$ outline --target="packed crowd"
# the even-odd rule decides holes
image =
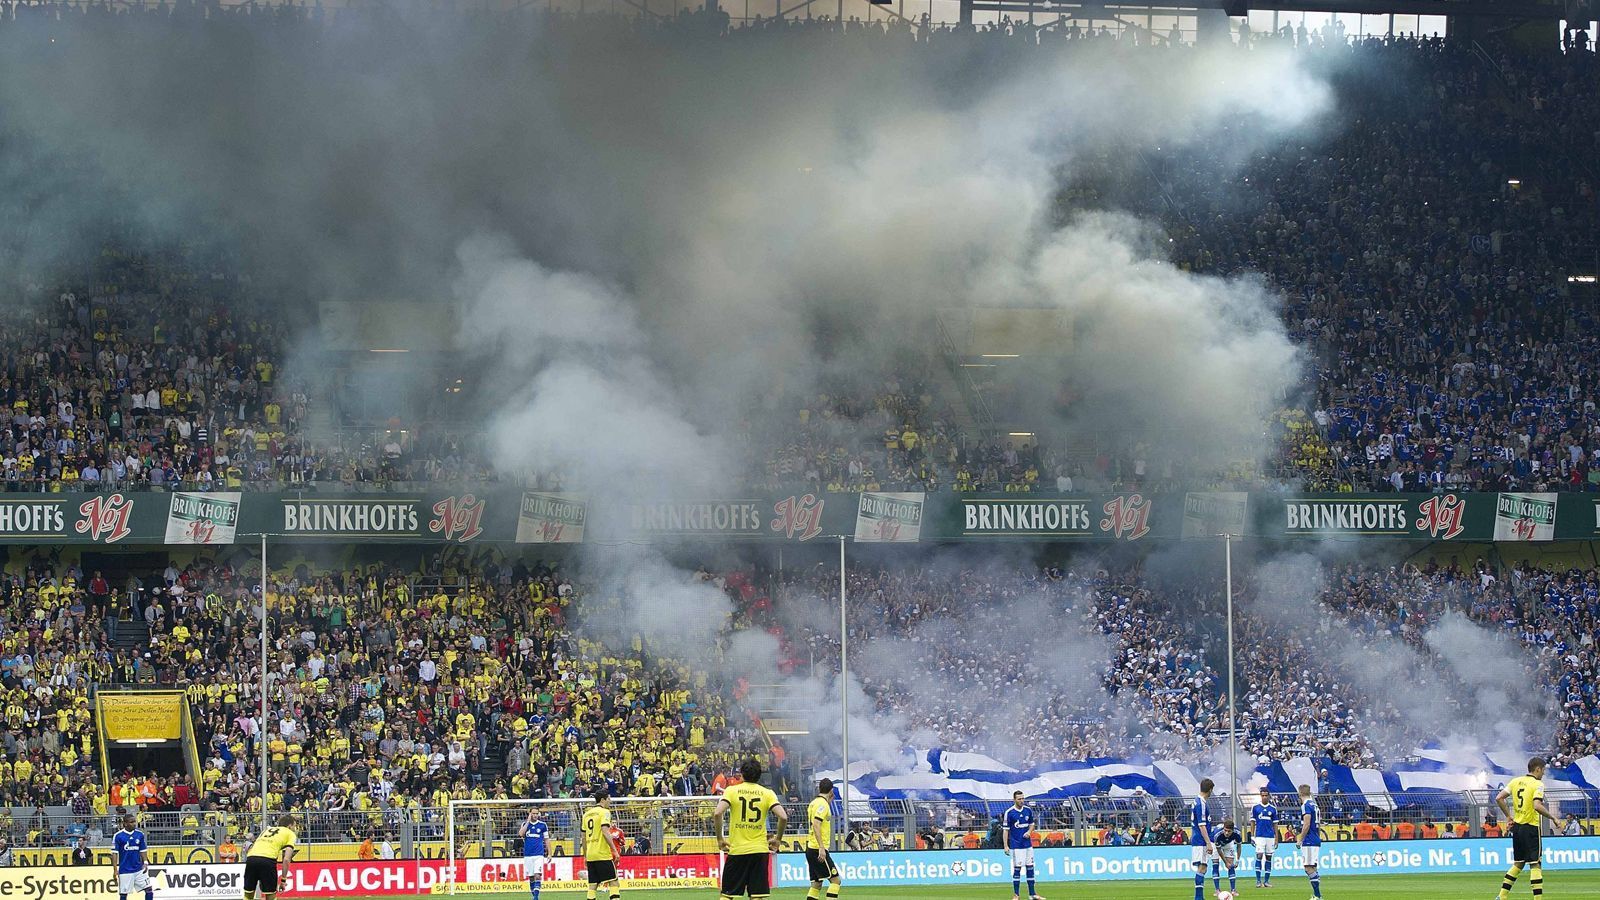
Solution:
[[[274,807],[357,814],[374,829],[454,798],[577,796],[602,784],[620,795],[710,793],[743,753],[782,762],[740,701],[745,686],[663,656],[646,639],[601,644],[573,626],[573,614],[595,615],[617,603],[547,565],[445,554],[402,569],[385,563],[330,570],[303,562],[270,578],[269,719],[258,717],[257,573],[217,556],[114,580],[40,553],[0,580],[0,686],[4,689],[0,807],[66,806],[81,816],[131,804],[152,812],[196,803],[217,811],[259,809],[257,759],[266,749]],[[852,670],[875,705],[856,745],[874,756],[945,744],[1019,764],[1137,754],[1203,759],[1227,736],[1219,591],[1180,586],[1147,564],[982,568],[937,561],[923,567],[860,566],[849,571]],[[1303,608],[1281,598],[1282,576],[1242,575],[1237,586],[1239,709],[1246,750],[1264,758],[1319,755],[1347,765],[1370,765],[1402,755],[1433,735],[1405,701],[1347,668],[1361,659],[1339,648],[1394,639],[1408,648],[1412,692],[1477,710],[1481,688],[1443,658],[1435,627],[1451,616],[1482,626],[1483,639],[1503,641],[1525,684],[1515,726],[1559,764],[1600,751],[1600,572],[1430,564],[1329,569]],[[88,693],[92,683],[175,684],[188,692],[201,748],[201,772],[113,770],[112,783],[102,784]],[[771,585],[752,571],[697,576],[729,593],[737,627],[763,629],[779,638],[788,672],[827,671],[837,656],[837,635],[812,610],[837,588],[835,569],[789,571]]]
[[[1159,746],[1180,757],[1213,745],[1220,725],[1218,678],[1201,651],[1195,623],[1175,614],[1183,599],[1148,589],[1135,574],[1048,567],[1042,570],[997,572],[987,567],[937,565],[921,569],[857,568],[848,577],[852,670],[896,734],[1023,762],[1143,753]],[[794,610],[812,608],[809,600],[776,603],[762,624],[783,634],[788,654],[827,667],[838,659],[838,632]],[[837,592],[836,569],[791,574],[783,597],[805,598]]]
[[[221,560],[200,560],[111,586],[103,576],[41,558],[0,584],[5,639],[0,678],[6,692],[0,806],[83,805],[85,813],[128,804],[153,811],[196,802],[212,810],[260,809],[258,760],[264,745],[271,773],[270,807],[368,813],[377,828],[388,818],[460,798],[577,796],[604,785],[619,794],[705,793],[743,753],[767,753],[755,726],[724,703],[725,686],[708,684],[706,673],[660,657],[648,642],[614,649],[575,635],[566,621],[571,604],[585,602],[584,588],[557,570],[537,565],[439,561],[410,572],[382,565],[327,571],[304,564],[270,579],[271,653],[267,673],[268,721],[259,718],[258,577]],[[92,683],[177,685],[188,692],[203,760],[199,775],[115,769],[112,784],[101,784],[88,698]],[[149,642],[118,643],[113,635],[136,620],[149,624]]]
[[[82,264],[80,277],[56,294],[35,280],[18,287],[22,302],[4,304],[0,315],[0,400],[5,414],[0,439],[0,475],[6,490],[40,491],[173,489],[234,490],[257,486],[361,485],[413,480],[446,481],[483,478],[487,470],[451,436],[375,431],[363,441],[343,441],[337,435],[314,441],[307,432],[317,395],[303,381],[285,375],[284,360],[292,338],[286,309],[224,253],[191,247],[155,251],[130,249],[123,239],[106,238],[97,257]]]
[[[1593,274],[1598,228],[1593,142],[1597,124],[1592,99],[1592,52],[1503,54],[1493,64],[1467,43],[1427,40],[1419,43],[1366,41],[1330,52],[1359,64],[1334,77],[1343,115],[1361,123],[1318,144],[1253,160],[1242,172],[1191,158],[1164,165],[1175,205],[1143,208],[1167,222],[1178,262],[1196,271],[1228,275],[1259,272],[1286,297],[1285,323],[1315,358],[1306,388],[1320,441],[1295,439],[1280,446],[1284,474],[1303,473],[1312,485],[1356,490],[1595,489],[1600,480],[1594,397],[1597,355],[1593,315],[1566,278],[1575,271]]]
[[[1150,752],[1197,759],[1227,739],[1222,591],[1173,586],[1136,565],[1113,573],[1102,567],[958,568],[935,566],[860,569],[850,572],[852,669],[896,735],[992,755],[1013,765]],[[1596,691],[1595,623],[1600,611],[1600,575],[1593,571],[1545,572],[1524,566],[1500,574],[1483,563],[1471,571],[1432,564],[1397,567],[1350,566],[1320,575],[1322,588],[1302,605],[1285,604],[1281,576],[1240,579],[1236,587],[1239,705],[1244,750],[1265,760],[1311,755],[1353,766],[1370,766],[1408,754],[1430,738],[1437,717],[1349,668],[1372,661],[1350,648],[1389,635],[1409,648],[1395,676],[1462,715],[1492,714],[1481,740],[1517,740],[1506,725],[1561,763],[1600,751],[1600,691]],[[1460,652],[1429,631],[1449,614],[1482,626],[1482,641],[1505,640],[1505,655],[1525,685],[1515,709],[1481,709],[1483,685],[1473,683],[1442,654]],[[807,599],[776,603],[764,623],[782,635],[789,655],[826,668],[838,657],[837,631],[793,610],[813,608]],[[837,591],[835,572],[793,574],[782,597],[805,598]]]
[[[1597,251],[1595,55],[1588,46],[1484,54],[1469,43],[1396,38],[1352,40],[1334,29],[1240,36],[1240,44],[1286,41],[1307,53],[1338,87],[1340,113],[1360,122],[1301,148],[1237,163],[1200,153],[1142,148],[1148,169],[1079,172],[1096,186],[1066,185],[1062,204],[1129,207],[1163,223],[1173,240],[1172,259],[1197,273],[1259,273],[1288,299],[1284,314],[1292,333],[1312,354],[1304,409],[1283,409],[1265,432],[1271,448],[1241,448],[1241,458],[1264,461],[1223,472],[1188,472],[1167,434],[1107,438],[1085,449],[1070,435],[1045,433],[1023,446],[959,426],[960,396],[930,371],[939,361],[899,362],[875,385],[826,386],[813,396],[782,398],[777,416],[751,429],[752,484],[837,489],[1072,490],[1168,487],[1199,482],[1248,486],[1284,479],[1340,490],[1600,489],[1600,445],[1595,438],[1595,323],[1566,276],[1593,267]],[[120,234],[65,281],[27,284],[28,304],[5,304],[3,398],[11,414],[0,466],[11,489],[57,490],[176,485],[195,488],[317,483],[355,485],[496,478],[480,446],[407,422],[403,434],[377,430],[367,439],[311,439],[310,421],[339,422],[335,401],[289,372],[286,355],[295,336],[278,292],[230,251],[152,246]],[[839,22],[826,17],[738,22],[703,11],[671,17],[552,16],[570,30],[627,28],[668,37],[695,30],[771,41],[834,32],[933,44],[967,38],[963,30],[927,22]],[[117,19],[207,18],[309,22],[357,12],[306,6],[184,4],[2,4],[0,27]],[[1024,45],[1109,36],[1008,22],[975,31]],[[1166,45],[1176,40],[1130,28],[1118,41]]]

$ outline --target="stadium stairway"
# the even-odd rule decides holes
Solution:
[[[509,750],[509,746],[495,739],[490,739],[486,744],[486,748],[479,760],[479,774],[483,785],[491,786],[506,775],[506,756]]]
[[[112,645],[118,650],[141,653],[148,648],[150,635],[148,627],[143,620],[130,618],[118,620],[116,627],[116,637]]]

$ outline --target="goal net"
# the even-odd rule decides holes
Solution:
[[[595,805],[591,799],[453,800],[447,808],[445,830],[450,862],[434,892],[450,894],[527,893],[529,875],[524,866],[521,826],[534,810],[549,829],[542,875],[542,891],[581,891],[587,888],[587,871],[582,855],[581,823],[584,813]],[[611,822],[622,831],[622,853],[616,865],[622,888],[716,888],[721,866],[714,829],[715,797],[611,798]]]

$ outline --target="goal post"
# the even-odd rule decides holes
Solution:
[[[534,809],[549,829],[541,882],[543,891],[581,891],[587,888],[587,872],[582,856],[581,824],[584,813],[596,805],[591,798],[553,799],[451,800],[445,813],[445,835],[449,863],[435,892],[453,894],[527,893],[529,874],[525,872],[520,828]],[[620,797],[609,800],[613,824],[622,831],[623,849],[617,867],[621,888],[716,888],[721,867],[714,827],[714,810],[719,797]]]

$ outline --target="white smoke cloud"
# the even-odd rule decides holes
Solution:
[[[272,52],[255,53],[249,29],[176,52],[153,30],[75,49],[74,64],[30,69],[35,60],[0,60],[0,103],[48,148],[90,145],[138,195],[244,216],[261,252],[283,269],[304,272],[314,296],[448,296],[460,321],[456,344],[491,372],[481,403],[495,461],[504,470],[558,471],[598,503],[636,502],[649,496],[722,493],[762,462],[739,445],[739,426],[777,386],[802,390],[827,378],[875,388],[897,352],[926,356],[929,314],[936,308],[1041,307],[1062,312],[1075,341],[1035,371],[1041,386],[1072,381],[1088,393],[1070,418],[1040,423],[1116,436],[1129,429],[1164,428],[1182,454],[1207,464],[1262,451],[1263,408],[1295,383],[1300,363],[1269,293],[1255,283],[1194,277],[1172,266],[1154,230],[1113,210],[1082,211],[1062,225],[1055,193],[1089,155],[1110,153],[1130,167],[1141,146],[1172,142],[1241,160],[1309,127],[1330,108],[1328,91],[1289,51],[1151,53],[1092,46],[1057,55],[975,45],[964,50],[838,42],[654,42],[432,19],[415,33],[339,24],[326,44],[269,41]],[[581,561],[600,581],[600,602],[621,605],[607,636],[644,631],[685,659],[722,666],[717,633],[731,605],[653,550],[615,552],[586,547]],[[1102,640],[1026,597],[964,622],[953,616],[883,654],[867,677],[918,683],[921,649],[939,641],[939,629],[983,624],[997,641],[1034,647],[1039,689],[1075,697],[1108,655]],[[874,706],[852,685],[861,752],[886,761],[923,735]],[[967,710],[983,730],[1032,713],[1029,704],[973,695]],[[771,650],[757,637],[736,637],[727,659],[765,678]],[[837,690],[828,676],[801,684],[821,710]],[[103,207],[87,196],[69,200],[90,218]],[[1107,703],[1095,688],[1077,698],[1085,705]]]
[[[1544,712],[1527,703],[1511,703],[1511,690],[1533,683],[1537,662],[1517,643],[1471,621],[1457,609],[1445,613],[1422,634],[1427,653],[1389,632],[1369,633],[1339,621],[1340,610],[1323,604],[1319,597],[1333,586],[1318,557],[1306,552],[1277,556],[1262,563],[1252,575],[1257,590],[1247,610],[1270,627],[1263,639],[1296,639],[1305,652],[1304,669],[1325,678],[1333,688],[1356,703],[1357,729],[1384,756],[1409,753],[1427,741],[1438,741],[1442,746],[1476,762],[1479,750],[1520,749],[1528,741],[1551,733]]]

